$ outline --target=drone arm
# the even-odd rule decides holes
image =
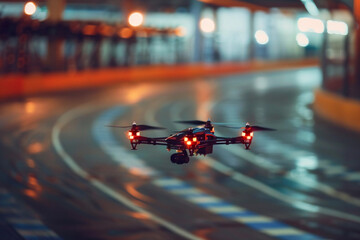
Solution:
[[[166,140],[165,142],[165,138],[150,138],[141,136],[137,138],[137,143],[140,144],[158,145],[167,145]]]
[[[206,144],[218,145],[225,144],[223,145],[236,144],[243,144],[244,142],[243,138],[241,137],[234,137],[230,138],[222,137],[217,137],[216,139],[212,140],[201,141],[201,143],[199,144],[208,145]]]

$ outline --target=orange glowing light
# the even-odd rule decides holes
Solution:
[[[246,136],[246,133],[244,132],[242,132],[242,136]]]
[[[101,34],[105,36],[112,36],[114,34],[115,30],[113,27],[105,25],[103,25],[102,27],[101,25],[100,32]]]
[[[250,134],[250,135],[252,138],[254,134],[253,133],[252,131]]]
[[[187,141],[187,145],[191,145],[193,143],[191,141]]]
[[[24,6],[24,12],[25,14],[30,16],[34,14],[36,11],[37,7],[35,3],[33,2],[27,2]]]
[[[130,135],[132,136],[128,137],[132,140],[133,138],[134,140],[134,136]]]
[[[128,132],[128,135],[131,136],[132,136],[132,132]]]
[[[133,218],[145,220],[143,219],[150,219],[150,217],[147,213],[137,212],[132,212],[132,214],[130,214]]]
[[[34,168],[35,166],[35,162],[31,159],[27,159],[26,161],[27,165],[31,168]]]
[[[137,27],[141,25],[142,25],[143,21],[144,21],[144,17],[142,13],[138,12],[135,12],[131,13],[128,19],[129,25],[134,26],[132,27]]]
[[[184,137],[184,140],[185,142],[188,141],[188,137]]]
[[[95,35],[96,31],[96,25],[91,25],[90,24],[86,25],[83,29],[83,34],[88,35]]]
[[[133,167],[134,168],[130,168],[129,171],[131,174],[136,175],[143,175],[143,170],[141,168]]]
[[[195,136],[193,139],[193,142],[196,142],[197,140],[197,138]]]
[[[175,29],[175,32],[176,36],[180,37],[184,37],[185,36],[187,32],[186,33],[186,28],[182,26],[178,27]]]
[[[205,18],[201,19],[200,23],[200,27],[201,31],[203,31],[205,33],[211,33],[215,31],[215,23],[212,19],[208,18]]]
[[[140,132],[138,132],[137,131],[136,136],[140,136]]]
[[[26,102],[25,107],[25,111],[28,113],[33,113],[35,109],[35,104],[32,102]]]
[[[33,198],[36,198],[37,197],[37,193],[33,190],[29,189],[26,189],[24,192],[26,196]]]
[[[134,197],[140,200],[145,201],[152,201],[152,199],[141,193],[136,189],[140,187],[138,186],[142,184],[126,183],[125,186],[126,189],[129,194],[130,194]]]
[[[251,136],[247,136],[247,139],[251,139]]]
[[[125,27],[127,28],[123,28],[119,31],[118,35],[122,38],[126,38],[124,39],[130,38],[133,34],[133,30],[130,30],[132,29]]]
[[[34,143],[33,143],[29,145],[27,149],[29,153],[34,154],[42,152],[44,148],[42,144],[38,142]]]

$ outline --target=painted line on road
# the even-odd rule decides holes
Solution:
[[[178,179],[168,178],[165,177],[156,179],[153,183],[167,191],[185,199],[186,200],[214,214],[219,215],[227,219],[238,222],[267,235],[281,239],[321,239],[320,237],[310,234],[280,222],[272,218],[260,215],[256,213],[234,205],[220,198],[212,196]],[[197,194],[188,195],[189,192]],[[182,189],[182,192],[177,190]]]
[[[4,218],[9,225],[21,236],[26,240],[62,240],[56,233],[51,230],[40,221],[30,210],[26,209],[23,205],[19,204],[13,196],[5,190],[1,188],[0,195],[0,216]]]
[[[208,166],[228,176],[234,180],[240,182],[266,194],[272,197],[281,201],[285,202],[291,206],[299,209],[311,212],[319,213],[333,217],[339,218],[355,222],[360,223],[360,217],[355,215],[344,212],[339,211],[301,201],[284,194],[277,190],[263,183],[234,170],[234,169],[210,157],[206,157],[206,159],[202,158],[197,158],[202,162]],[[253,159],[260,159],[260,161],[254,163],[263,167],[265,166],[259,163],[266,160],[250,152],[251,151],[244,150],[237,146],[233,146],[233,148],[226,148],[226,150],[229,150],[237,156],[251,163]],[[172,112],[172,120],[177,119],[181,119],[180,115],[180,111],[181,107],[177,107],[178,111],[176,112]],[[333,189],[329,189],[326,191],[325,186],[321,185],[318,182],[319,188],[321,187],[322,191],[326,192],[329,194],[335,194],[330,191],[337,191]],[[341,195],[340,198],[346,201],[350,201],[346,198],[350,196],[347,195]],[[154,122],[150,123],[157,125],[160,123]],[[297,182],[297,179],[289,179]]]
[[[155,222],[172,232],[186,239],[195,240],[200,240],[200,238],[157,216],[146,210],[136,205],[129,199],[122,194],[116,191],[100,181],[93,178],[75,162],[73,158],[65,151],[61,143],[60,138],[60,133],[64,126],[70,122],[81,116],[88,114],[96,110],[97,108],[91,105],[85,105],[73,109],[67,112],[60,117],[56,123],[52,130],[52,142],[55,149],[67,166],[76,174],[82,178],[86,180],[93,186],[116,201],[122,204],[135,211],[143,214]],[[148,172],[146,167],[142,169],[143,165],[141,162],[137,162],[136,166],[144,171],[140,173],[150,174],[154,172],[152,171]],[[112,159],[116,159],[117,154],[119,153],[119,149],[115,148],[116,151],[111,154]],[[125,108],[124,107],[116,108],[116,114],[119,114],[123,112]],[[101,126],[103,131],[111,131],[104,126],[110,123],[109,122]],[[134,158],[128,159],[128,161],[134,160]],[[114,144],[110,146],[115,147]]]
[[[288,174],[284,177],[296,183],[303,185],[321,192],[334,198],[339,199],[347,203],[351,204],[355,206],[360,207],[360,199],[352,196],[344,192],[339,191],[328,185],[317,181],[310,178],[301,178],[301,181],[296,175]],[[221,146],[225,149],[237,156],[243,159],[264,169],[267,169],[267,166],[262,164],[256,164],[258,163],[266,161],[266,159],[260,156],[256,155],[250,151],[245,150],[238,146],[236,146],[233,148],[225,148],[225,146]],[[334,173],[334,174],[344,167],[340,166],[333,166],[330,168],[329,166],[329,173]],[[320,162],[321,163],[320,168],[326,168],[330,163],[325,160]],[[253,162],[252,159],[259,159],[259,162]],[[271,142],[271,140],[267,140],[267,142]],[[344,175],[345,177],[349,175]],[[274,162],[274,166],[276,165]],[[356,174],[353,175],[356,176]]]
[[[177,179],[167,177],[163,177],[154,181],[155,184],[174,194],[178,195],[210,212],[235,221],[239,222],[259,231],[266,234],[283,239],[319,239],[319,237],[295,228],[280,222],[270,217],[266,217],[256,213],[231,204],[217,197],[212,196],[184,182]],[[146,122],[151,124],[160,125],[155,119],[155,112],[153,108],[151,111],[146,111],[145,114]],[[112,122],[113,119],[108,119],[108,124]],[[99,127],[107,123],[105,122],[99,124]],[[227,172],[230,172],[226,166],[221,166],[226,168]],[[261,222],[263,225],[259,226]],[[245,214],[242,217],[241,214]]]

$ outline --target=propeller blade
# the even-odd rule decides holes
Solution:
[[[269,128],[260,126],[251,126],[251,129],[254,131],[275,131],[276,129]]]
[[[136,125],[137,129],[137,130],[141,131],[148,130],[155,130],[166,129],[162,127],[161,127],[146,125]]]
[[[114,125],[106,125],[106,127],[110,127],[119,128],[131,128],[132,126],[133,125],[128,126],[124,126]]]
[[[135,125],[136,128],[135,129],[139,131],[151,130],[155,130],[166,129],[162,127],[161,127],[146,125]],[[130,128],[130,129],[134,126],[132,125],[127,126],[111,125],[107,125],[107,127],[122,128]]]
[[[206,124],[206,121],[196,120],[186,120],[184,121],[175,121],[176,123],[189,124],[196,125],[201,125]],[[229,128],[240,129],[244,129],[244,127],[234,126],[228,126],[234,123],[223,123],[211,122],[212,125],[214,125]],[[275,129],[258,126],[251,126],[252,131],[274,131]],[[234,124],[236,124],[235,122]]]
[[[269,128],[265,127],[257,126],[251,126],[251,130],[254,131],[275,131],[276,129]],[[223,127],[235,129],[245,129],[245,127],[233,126],[223,126]]]
[[[202,125],[206,123],[206,121],[196,120],[186,120],[184,121],[174,121],[177,123],[187,124],[198,125]]]
[[[195,120],[186,120],[184,121],[174,121],[177,123],[187,124],[196,125],[196,126],[199,125],[203,125],[207,123],[207,121]],[[227,127],[226,126],[230,123],[225,123],[211,122],[212,125],[221,126]]]

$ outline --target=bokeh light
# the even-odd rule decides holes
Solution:
[[[324,23],[319,19],[311,18],[307,18],[303,17],[305,18],[299,18],[297,22],[298,29],[303,32],[308,32],[323,33],[324,31]]]
[[[27,2],[24,6],[24,13],[27,15],[33,15],[36,11],[37,7],[35,3],[33,2]]]
[[[215,31],[215,24],[213,20],[209,18],[203,18],[202,20],[201,18],[200,24],[200,28],[202,32],[207,33],[211,33]]]
[[[142,25],[143,21],[144,21],[144,17],[142,13],[138,12],[134,12],[132,13],[131,13],[128,19],[129,24],[134,27],[138,27],[138,26]]]
[[[130,38],[133,34],[133,30],[127,27],[124,27],[126,28],[122,28],[119,32],[119,36],[122,38],[126,38],[124,39]]]
[[[345,22],[339,21],[328,20],[327,23],[327,31],[329,34],[333,34],[346,35],[348,34],[348,26]]]
[[[269,42],[269,38],[267,33],[265,31],[261,30],[257,30],[255,34],[255,38],[257,42],[258,43],[262,45],[264,45],[268,43]]]
[[[184,37],[185,36],[187,32],[185,27],[181,26],[179,28],[178,26],[175,30],[175,32],[176,36],[180,37]]]
[[[296,36],[296,40],[298,45],[302,47],[305,47],[309,45],[309,40],[307,36],[303,33],[298,33]]]

